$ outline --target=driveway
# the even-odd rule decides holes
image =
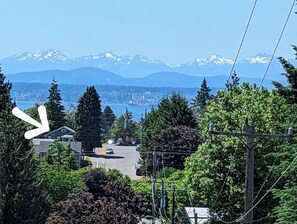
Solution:
[[[121,171],[122,173],[127,175],[132,179],[138,179],[142,178],[140,176],[136,176],[135,171],[135,162],[138,160],[139,156],[139,152],[135,150],[137,148],[134,146],[120,146],[112,144],[111,145],[107,144],[103,144],[103,147],[108,148],[112,148],[114,152],[114,154],[107,154],[105,158],[91,157],[91,162],[92,160],[93,167],[103,167],[106,169],[117,169]],[[97,151],[96,154],[98,153]]]

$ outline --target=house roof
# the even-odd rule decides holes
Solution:
[[[55,141],[55,139],[45,139],[37,138],[33,138],[33,142],[32,140],[34,146],[39,146],[41,141],[47,142],[46,141],[51,143]]]
[[[50,132],[45,134],[45,136],[49,135],[63,128],[69,131],[69,132],[76,133],[75,130],[72,129],[66,126],[63,126]]]
[[[46,153],[48,151],[50,144],[52,144],[53,141],[43,141],[48,139],[40,139],[39,146],[36,151],[36,152],[41,153]],[[72,150],[78,152],[76,153],[81,153],[81,149],[82,143],[80,142],[75,141],[69,142],[61,142],[63,141],[59,142],[62,143],[64,145],[68,146],[70,142],[70,147]],[[50,140],[52,140],[51,138]]]

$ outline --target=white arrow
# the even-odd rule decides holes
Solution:
[[[41,134],[50,131],[49,126],[47,118],[46,110],[45,106],[42,105],[38,107],[38,111],[41,123],[38,122],[26,114],[18,108],[16,106],[12,111],[13,115],[31,124],[37,127],[36,129],[30,130],[25,133],[24,136],[27,139],[31,139]]]

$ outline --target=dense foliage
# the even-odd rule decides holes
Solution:
[[[65,109],[63,105],[62,104],[62,100],[58,86],[57,82],[54,79],[52,85],[51,83],[51,88],[49,89],[49,93],[48,100],[45,104],[45,106],[47,110],[47,116],[49,123],[50,129],[53,130],[57,129],[65,125],[66,124],[65,113]]]
[[[134,121],[133,120],[132,112],[129,112],[127,108],[126,109],[125,113],[116,119],[111,128],[111,137],[113,137],[115,139],[121,138],[122,140],[122,144],[127,145],[131,145],[133,140],[135,140],[139,135],[138,131],[139,129],[138,124]]]
[[[77,128],[76,131],[75,139],[82,142],[82,147],[85,152],[93,152],[94,147],[100,147],[101,145],[102,130],[101,129],[101,103],[100,98],[94,86],[90,86],[92,87],[87,87],[87,90],[79,100],[79,104],[78,104],[75,116]]]
[[[184,169],[184,164],[185,158],[189,156],[197,150],[199,144],[201,144],[203,140],[199,133],[196,129],[185,126],[171,126],[159,132],[161,133],[154,136],[149,143],[147,148],[145,152],[147,153],[146,158],[146,165],[148,166],[148,170],[152,169],[152,152],[155,150],[157,153],[157,160],[159,161],[160,165],[172,167],[180,169]]]
[[[140,215],[143,215],[144,210],[141,198],[135,193],[131,187],[129,178],[123,175],[118,171],[114,170],[106,171],[103,169],[95,169],[85,174],[83,179],[86,185],[88,192],[82,192],[70,196],[67,200],[60,202],[54,212],[48,218],[46,223],[105,223],[138,223]]]
[[[37,183],[39,182],[35,173],[37,165],[33,158],[33,151],[29,141],[25,139],[23,135],[25,131],[24,124],[20,120],[13,116],[11,112],[13,107],[15,106],[11,101],[10,95],[11,85],[9,82],[5,82],[5,75],[0,71],[0,181],[0,223],[8,224],[17,223],[42,223],[47,215],[48,204],[46,200],[42,195]]]
[[[110,137],[110,130],[112,126],[115,121],[116,117],[113,111],[110,107],[111,106],[106,106],[103,111],[102,116],[102,126],[103,138],[105,141],[109,139]]]
[[[193,112],[189,106],[187,100],[178,93],[173,93],[171,97],[163,97],[156,109],[153,108],[147,115],[142,124],[141,136],[141,140],[143,148],[149,147],[148,145],[153,136],[159,134],[162,130],[167,128],[171,126],[177,126],[181,125],[193,128],[197,128],[197,124]]]
[[[283,86],[281,83],[277,82],[274,81],[273,83],[277,89],[279,93],[285,97],[287,99],[288,103],[295,104],[297,103],[297,69],[294,65],[284,58],[282,57],[279,58],[279,59],[285,71],[285,73],[281,74],[285,76],[289,85],[287,86]],[[297,61],[297,46],[293,46],[293,47],[295,51],[296,59]]]
[[[201,121],[201,130],[203,135],[207,137],[205,142],[199,148],[197,152],[186,161],[186,174],[189,184],[195,191],[195,204],[199,206],[206,206],[221,219],[228,221],[236,219],[244,212],[245,155],[246,147],[244,143],[246,139],[224,136],[207,136],[208,126],[212,121],[215,125],[215,130],[227,132],[242,132],[245,130],[246,120],[256,127],[256,132],[265,133],[286,133],[288,127],[292,125],[292,122],[290,114],[294,113],[291,107],[287,105],[285,99],[274,92],[269,92],[266,88],[259,89],[244,83],[242,87],[235,87],[228,93],[221,91],[217,93],[215,102],[210,102]],[[278,152],[283,143],[280,139],[264,138],[256,138],[255,143],[256,147],[255,152],[255,195],[258,192],[269,171],[268,167],[273,165],[275,158],[272,153]],[[266,217],[265,223],[269,223],[273,221],[273,216],[266,216],[270,215],[277,202],[273,197],[272,193],[269,193],[254,211],[254,219]],[[266,186],[271,186],[276,179],[272,177],[267,180]],[[259,192],[258,199],[264,194],[266,187]]]
[[[57,141],[55,141],[50,145],[47,153],[45,159],[46,162],[51,165],[62,165],[69,168],[70,169],[78,169],[78,162],[75,157],[74,152],[71,150],[70,145],[67,146]]]
[[[198,91],[196,96],[192,103],[194,109],[204,110],[206,108],[207,104],[207,99],[208,101],[211,97],[210,93],[211,89],[208,87],[206,79],[204,78],[200,87],[200,90]]]
[[[74,171],[69,169],[67,166],[63,165],[56,164],[50,165],[51,164],[42,163],[39,167],[37,174],[41,183],[40,184],[40,188],[42,189],[43,193],[47,198],[51,204],[52,209],[59,201],[66,200],[69,194],[80,192],[81,190],[85,189],[85,185],[82,178],[83,174],[88,172],[91,168],[86,168]]]
[[[230,78],[231,78],[231,81],[229,80],[228,79],[226,84],[225,84],[227,91],[231,91],[233,87],[238,87],[239,85],[240,78],[238,77],[235,71],[234,71]]]

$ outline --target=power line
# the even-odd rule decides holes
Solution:
[[[295,156],[295,158],[293,160],[282,173],[278,179],[276,181],[266,192],[253,206],[252,208],[243,215],[242,214],[241,219],[243,218],[257,206],[266,196],[275,186],[285,174],[289,169],[293,163],[294,163],[297,158],[297,156]]]
[[[276,45],[270,60],[263,77],[260,85],[259,88],[259,90],[262,86],[265,78],[271,65],[272,61],[274,57],[279,44],[283,35],[284,31],[286,27],[291,14],[296,0],[293,0],[291,7],[285,22],[283,28],[279,37]]]
[[[268,178],[270,175],[272,171],[273,170],[270,170],[265,179],[263,182],[263,183],[260,188],[255,197],[254,198],[254,202],[256,199],[259,195],[263,188],[267,182]],[[272,166],[274,166],[277,160],[277,156],[274,161]]]
[[[250,14],[248,22],[243,35],[240,45],[235,58],[230,72],[229,76],[227,80],[227,84],[228,83],[232,74],[234,70],[234,68],[238,58],[240,52],[244,41],[250,24],[252,17],[254,13],[255,8],[257,3],[257,0],[255,0],[252,10]],[[226,88],[225,86],[225,90],[226,92]]]
[[[242,215],[236,219],[231,221],[225,221],[221,219],[218,216],[218,219],[224,223],[229,224],[242,221],[242,219],[256,207],[270,192],[280,180],[286,173],[295,161],[296,161],[297,157],[296,155],[295,157],[292,161],[282,173],[279,177],[275,182],[266,192],[249,210]],[[264,217],[260,219],[267,218],[265,217]],[[254,221],[256,221],[255,219]]]

